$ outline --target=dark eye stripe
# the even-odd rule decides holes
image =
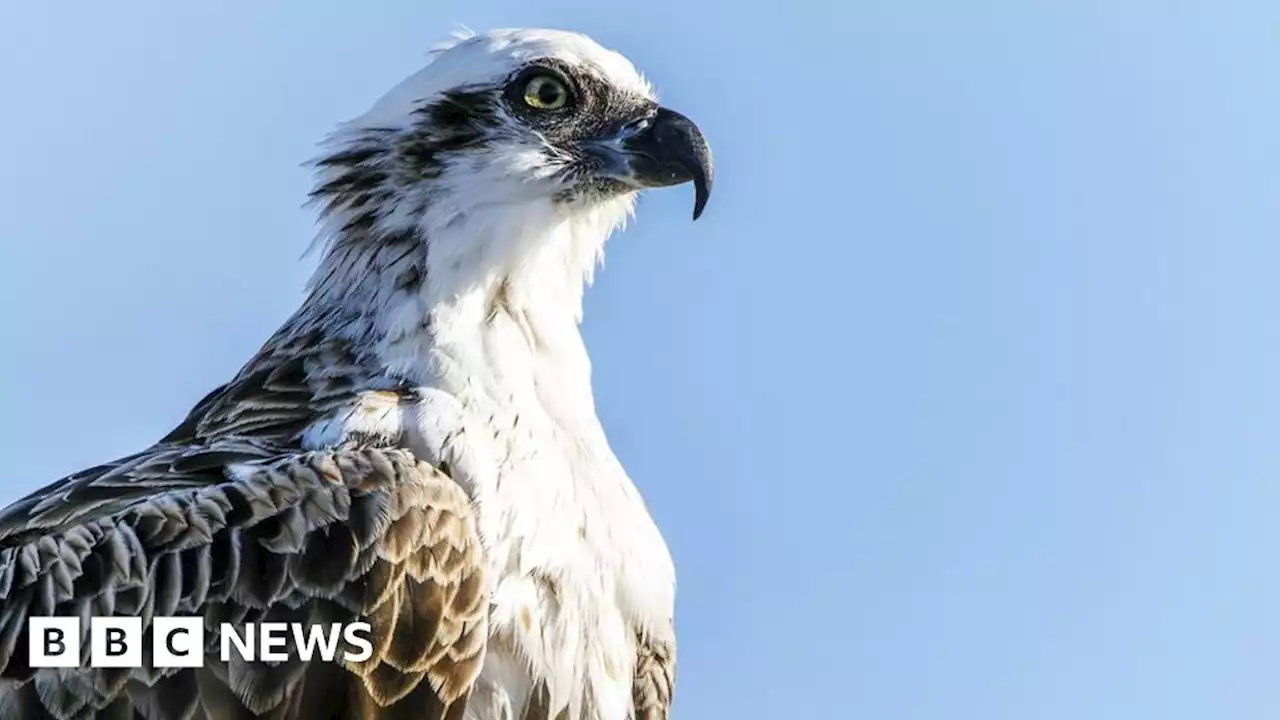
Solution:
[[[597,138],[643,113],[652,102],[623,88],[614,87],[594,67],[570,65],[555,58],[543,58],[529,63],[509,75],[500,90],[503,103],[516,123],[537,130],[543,139],[568,153],[576,153],[578,141],[588,138]]]

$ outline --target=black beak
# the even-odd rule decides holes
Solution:
[[[695,190],[694,221],[700,217],[710,196],[714,174],[712,155],[707,141],[697,126],[685,116],[660,106],[643,129],[628,135],[621,141],[621,148],[627,156],[632,178],[636,183],[646,187],[665,187],[693,181]]]

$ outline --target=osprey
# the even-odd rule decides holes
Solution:
[[[578,34],[544,30],[504,30],[455,38],[362,116],[338,127],[315,163],[323,255],[304,303],[231,380],[206,396],[172,432],[144,451],[60,479],[0,511],[0,716],[7,720],[90,718],[169,720],[414,718],[418,720],[656,720],[668,717],[675,671],[674,572],[671,557],[637,490],[612,451],[594,408],[588,356],[580,333],[583,292],[608,236],[628,218],[639,190],[693,182],[696,220],[712,187],[712,154],[694,122],[656,102],[653,90],[627,59]],[[32,668],[27,619],[49,616],[140,616],[147,635],[142,668]],[[218,656],[217,627],[274,621],[298,623],[369,623],[373,653],[369,660],[254,662]],[[151,619],[177,614],[204,618],[207,652],[201,668],[155,668],[150,661]]]

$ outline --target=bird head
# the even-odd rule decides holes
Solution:
[[[577,33],[523,29],[464,35],[434,50],[432,61],[387,93],[365,114],[339,127],[316,164],[321,174],[313,195],[329,219],[331,235],[399,236],[407,232],[421,234],[436,255],[449,255],[452,266],[485,264],[471,256],[487,254],[491,263],[503,237],[509,246],[522,244],[517,239],[566,224],[594,228],[606,236],[627,218],[639,190],[693,182],[695,220],[704,210],[713,182],[713,164],[708,144],[697,126],[682,114],[658,104],[652,87],[626,58]]]

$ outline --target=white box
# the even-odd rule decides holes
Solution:
[[[158,616],[153,618],[152,626],[153,640],[153,663],[156,668],[187,667],[202,667],[204,658],[204,622],[202,617],[162,617]]]
[[[90,666],[96,668],[112,667],[117,668],[127,668],[142,667],[143,620],[139,617],[92,617],[90,624]]]
[[[80,623],[78,617],[29,617],[28,622],[29,642],[28,640],[29,663],[32,668],[49,668],[53,667],[68,668],[81,666],[81,646]]]

